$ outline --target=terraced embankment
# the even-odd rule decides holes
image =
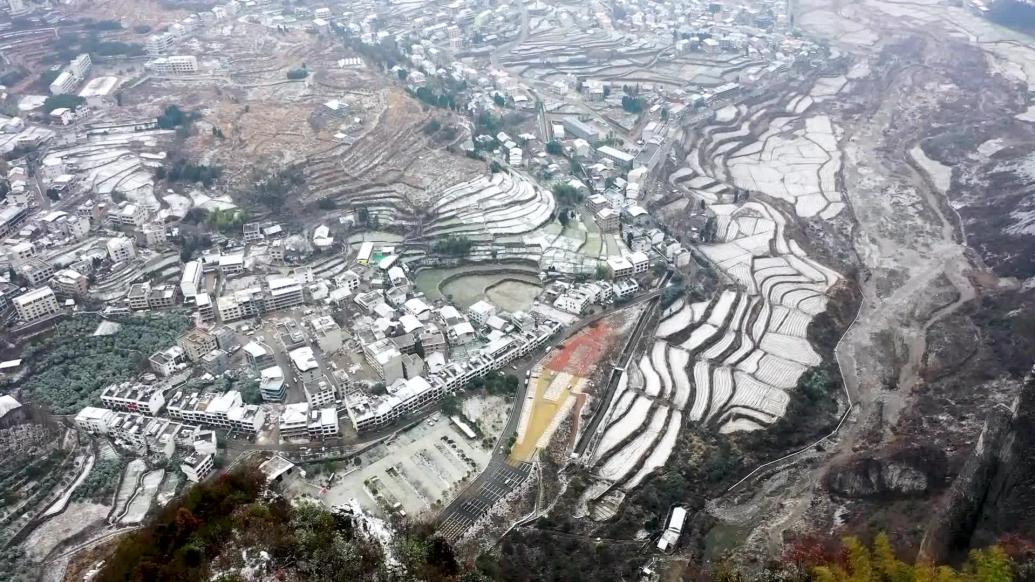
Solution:
[[[615,513],[626,494],[667,461],[685,422],[725,433],[763,429],[783,416],[801,376],[823,360],[807,339],[809,324],[826,309],[829,292],[842,276],[811,258],[787,232],[798,232],[792,221],[808,217],[833,218],[845,207],[833,177],[839,163],[835,131],[829,119],[821,115],[806,117],[801,95],[789,95],[784,102],[769,100],[726,107],[715,116],[714,122],[689,131],[687,167],[674,173],[672,183],[687,193],[687,208],[708,205],[708,225],[695,250],[718,271],[725,284],[715,296],[695,304],[680,298],[663,313],[652,344],[640,358],[628,366],[596,445],[585,460],[592,466],[596,481],[582,496],[582,511],[596,519],[607,519]],[[773,124],[771,110],[780,111],[780,123]]]

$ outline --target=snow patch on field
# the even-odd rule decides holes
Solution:
[[[691,387],[689,378],[687,372],[687,368],[689,361],[689,354],[682,350],[669,348],[668,353],[669,361],[673,374],[674,394],[672,401],[676,408],[680,410],[684,409],[690,397]]]
[[[640,470],[627,482],[623,485],[623,489],[629,491],[639,485],[645,477],[655,470],[663,466],[671,454],[677,441],[679,431],[681,427],[682,419],[681,412],[673,411],[669,419],[663,436],[648,456]]]
[[[704,361],[697,361],[694,367],[694,375],[695,393],[694,402],[690,412],[690,420],[697,422],[703,419],[711,399],[711,373],[709,364]]]
[[[686,340],[680,346],[688,351],[692,351],[705,342],[719,330],[711,324],[705,323],[696,328]]]
[[[652,365],[660,377],[661,383],[663,389],[661,394],[663,398],[671,398],[672,390],[672,380],[668,368],[668,364],[666,360],[666,355],[668,344],[662,341],[655,341],[651,354]]]
[[[645,422],[652,403],[650,399],[638,396],[626,415],[609,426],[600,440],[595,455],[598,460],[606,455],[612,449],[642,426]]]
[[[684,305],[683,307],[661,322],[655,334],[657,338],[666,338],[690,326],[695,319],[694,309],[692,305]]]
[[[606,461],[600,468],[600,476],[607,480],[616,481],[628,474],[648,452],[650,446],[661,432],[666,422],[670,408],[659,406],[655,410],[649,424],[644,431]]]
[[[661,395],[661,381],[651,362],[645,354],[639,362],[639,368],[644,375],[645,383],[644,392],[650,396],[657,397]]]

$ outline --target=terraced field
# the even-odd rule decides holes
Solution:
[[[425,224],[424,236],[475,235],[487,232],[494,235],[507,235],[527,233],[551,221],[556,208],[556,204],[552,193],[536,185],[532,180],[515,173],[500,172],[458,184],[444,190],[430,209],[433,218]]]
[[[773,126],[764,111],[780,104],[730,106],[718,113],[712,124],[695,130],[696,141],[685,167],[672,180],[690,194],[691,204],[708,203],[715,235],[696,248],[721,274],[726,283],[710,300],[694,303],[681,298],[664,311],[652,345],[627,368],[600,430],[596,447],[583,459],[592,466],[597,480],[583,496],[580,511],[598,520],[612,517],[626,494],[667,461],[685,421],[724,433],[761,430],[782,417],[801,376],[822,359],[807,339],[808,324],[826,309],[828,291],[839,281],[839,274],[808,257],[798,242],[786,236],[788,222],[796,217],[786,215],[772,199],[791,203],[798,217],[834,217],[844,206],[832,180],[823,177],[837,165],[836,142],[830,121],[821,115],[802,120],[792,116]],[[731,203],[739,187],[755,193],[748,202]],[[814,100],[844,85],[827,80]],[[789,150],[803,159],[788,163]],[[748,185],[748,176],[769,176]],[[798,104],[804,97],[792,94],[789,99]],[[813,127],[826,141],[809,134]],[[804,140],[796,145],[787,145],[795,139]]]

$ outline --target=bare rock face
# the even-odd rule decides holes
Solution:
[[[832,492],[845,497],[853,498],[922,496],[941,486],[944,480],[945,455],[929,449],[912,449],[899,452],[886,458],[870,457],[859,458],[831,469],[827,477],[827,486]]]

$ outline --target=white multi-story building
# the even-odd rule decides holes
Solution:
[[[36,255],[36,249],[34,243],[27,241],[23,241],[12,246],[8,249],[7,254],[8,259],[13,265],[18,265],[32,258]]]
[[[67,295],[76,296],[86,294],[88,287],[88,278],[81,273],[72,269],[62,269],[54,274],[51,282],[58,292]]]
[[[629,278],[615,281],[612,286],[613,294],[616,300],[622,300],[634,296],[639,289],[639,286],[635,279]]]
[[[56,313],[60,312],[60,307],[53,291],[48,285],[33,290],[14,298],[12,302],[20,320],[27,323],[37,321]]]
[[[295,374],[297,380],[303,382],[304,384],[315,383],[322,378],[322,373],[313,351],[311,347],[306,346],[290,351],[289,355],[292,362]]]
[[[165,403],[163,391],[160,386],[128,382],[107,386],[102,392],[101,397],[102,403],[110,409],[145,414],[155,416]]]
[[[181,276],[180,285],[181,293],[185,299],[193,299],[198,293],[201,288],[202,268],[199,261],[189,261],[184,265],[184,269]]]
[[[304,304],[303,288],[294,277],[274,277],[267,280],[268,291],[265,307],[267,311],[272,311]]]
[[[318,410],[311,410],[309,416],[308,433],[311,439],[320,439],[335,436],[339,434],[339,422],[337,412],[333,407],[326,407]]]
[[[149,282],[144,282],[131,285],[126,297],[126,301],[130,309],[135,310],[146,310],[150,308],[151,286]]]
[[[198,65],[196,57],[192,55],[175,55],[177,56],[159,57],[148,61],[145,66],[156,74],[163,75],[182,75],[196,73],[198,70]]]
[[[349,270],[341,274],[334,277],[335,284],[340,288],[345,288],[350,291],[354,291],[358,289],[360,285],[360,276],[353,271]]]
[[[167,243],[167,234],[164,225],[153,223],[148,223],[141,228],[141,232],[146,248],[157,249],[163,248]]]
[[[38,285],[48,280],[53,276],[55,271],[52,265],[40,258],[32,258],[18,268],[18,272],[25,280],[30,285]]]
[[[200,292],[194,298],[197,309],[197,313],[202,321],[211,321],[215,319],[215,311],[210,297],[207,292]]]
[[[256,405],[237,405],[227,411],[226,419],[231,429],[252,434],[256,434],[262,427],[266,418],[266,414],[264,410]]]
[[[333,407],[318,408],[312,407],[307,403],[298,403],[285,406],[285,409],[280,418],[279,426],[281,438],[294,440],[304,438],[315,439],[321,439],[339,434],[339,424],[337,413]]]
[[[333,405],[336,399],[336,391],[333,385],[322,376],[320,379],[315,382],[304,383],[303,386],[307,402],[314,408],[318,408]]]
[[[386,338],[375,342],[365,344],[363,348],[365,359],[386,382],[391,383],[398,379],[403,379],[418,376],[423,373],[424,363],[422,359],[415,354],[403,354],[392,340]]]
[[[264,297],[260,288],[250,288],[219,297],[216,302],[216,307],[220,320],[224,322],[229,322],[258,315],[264,312],[265,308]]]
[[[78,84],[78,81],[72,73],[67,70],[63,70],[59,74],[51,84],[50,83],[49,89],[52,95],[59,95],[72,93]]]
[[[194,362],[200,361],[206,354],[218,348],[218,342],[216,337],[203,330],[198,329],[194,329],[182,335],[177,339],[177,343],[183,350],[188,359]]]
[[[221,254],[218,259],[218,264],[221,275],[225,277],[232,276],[241,273],[244,269],[244,256],[243,252]]]
[[[321,351],[326,354],[330,354],[335,352],[340,349],[343,343],[343,334],[340,326],[329,316],[322,316],[311,319],[309,323],[313,329],[314,336]]]
[[[180,469],[190,481],[197,483],[203,480],[214,471],[214,462],[212,454],[204,454],[194,451],[185,457],[180,464]]]
[[[629,261],[632,262],[634,274],[639,274],[645,272],[649,269],[649,258],[644,252],[634,252],[629,255]]]
[[[309,405],[306,401],[301,403],[289,404],[285,406],[279,420],[279,430],[281,438],[286,440],[304,438],[308,437],[309,415]]]
[[[175,41],[175,36],[167,31],[163,33],[155,34],[148,38],[145,48],[146,52],[153,56],[167,53],[172,47]]]
[[[77,413],[74,422],[79,429],[94,434],[108,434],[109,426],[115,414],[112,410],[106,408],[90,407],[85,407]]]
[[[111,260],[116,263],[129,260],[135,257],[136,252],[134,243],[127,237],[117,237],[109,240],[106,245],[107,252]]]
[[[185,351],[180,345],[175,345],[152,354],[149,359],[149,363],[152,370],[159,375],[163,377],[167,377],[174,373],[183,361],[185,356]]]
[[[110,214],[111,220],[115,223],[138,228],[143,226],[146,222],[148,218],[148,211],[144,206],[132,203],[123,203],[120,207]]]
[[[483,300],[480,300],[469,307],[468,314],[472,322],[473,322],[479,326],[485,326],[488,319],[498,313],[498,309],[493,304]]]
[[[619,279],[633,275],[634,269],[633,264],[626,258],[622,256],[611,256],[606,260],[612,279]]]
[[[176,287],[169,285],[160,285],[153,288],[148,295],[148,308],[153,309],[167,308],[175,305],[176,301]]]
[[[70,61],[70,63],[67,70],[73,75],[78,82],[84,81],[91,67],[92,63],[90,55],[87,53],[82,53]]]
[[[279,402],[283,401],[286,395],[286,385],[284,379],[283,372],[279,366],[271,366],[260,371],[260,382],[259,387],[260,393],[264,401],[271,402]]]

